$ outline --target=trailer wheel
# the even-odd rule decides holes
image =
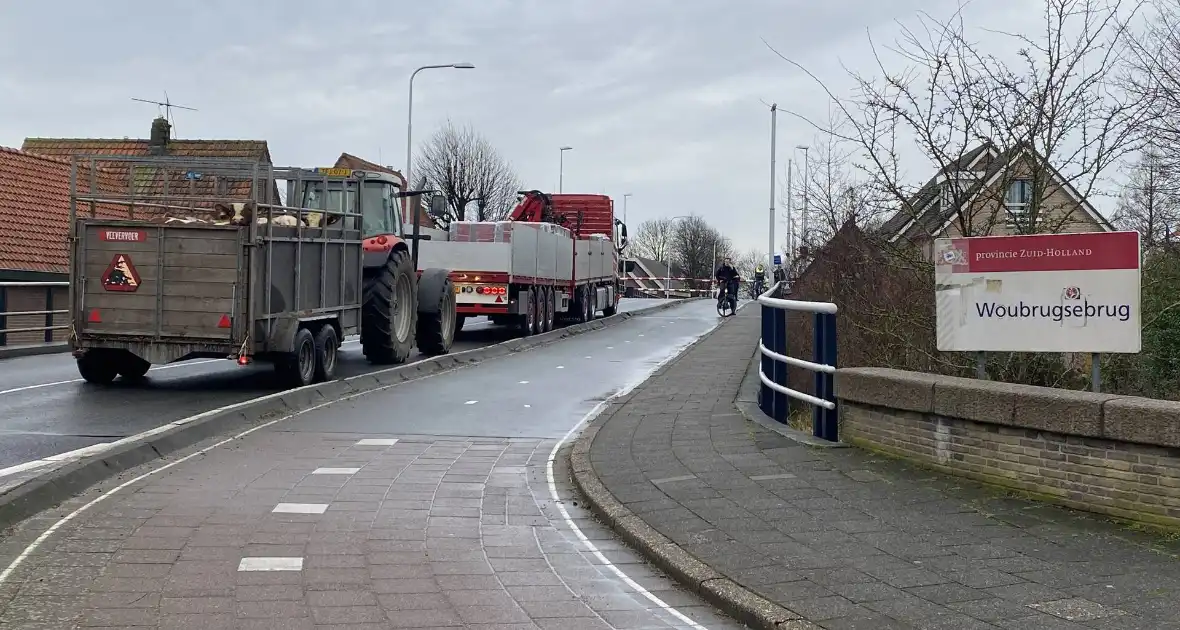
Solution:
[[[455,336],[457,319],[455,289],[448,271],[441,269],[428,269],[423,271],[417,285],[418,307],[415,341],[420,352],[428,356],[446,355],[451,349]]]
[[[555,316],[554,291],[552,287],[544,287],[542,290],[543,311],[542,324],[542,332],[551,332],[555,327]]]
[[[279,356],[275,363],[275,369],[284,385],[290,387],[302,387],[310,384],[315,381],[316,367],[316,346],[314,337],[310,330],[301,327],[294,337],[292,352]]]
[[[315,372],[314,381],[321,382],[333,380],[337,366],[339,341],[335,328],[331,324],[326,324],[314,335],[315,363]]]
[[[535,292],[529,291],[527,294],[527,302],[524,306],[525,313],[518,316],[517,321],[518,330],[522,336],[531,336],[534,332],[536,328],[536,322],[537,316]]]
[[[90,350],[77,359],[77,364],[80,375],[86,382],[91,383],[105,385],[112,383],[118,374],[117,366],[111,353],[100,350]]]
[[[151,367],[151,363],[128,351],[122,351],[123,355],[118,363],[117,371],[122,378],[130,380],[140,379],[144,377]]]
[[[609,306],[606,306],[602,309],[604,317],[609,317],[614,316],[617,312],[617,296],[615,301],[611,302]]]
[[[397,364],[405,362],[412,352],[417,313],[417,292],[415,288],[415,274],[409,253],[404,250],[396,250],[390,256],[385,266],[373,277],[366,281],[362,320],[361,340],[363,353],[370,362],[377,364]]]

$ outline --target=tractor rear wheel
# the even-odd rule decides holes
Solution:
[[[395,250],[390,256],[385,266],[365,282],[361,338],[363,354],[371,362],[377,364],[399,364],[405,362],[412,352],[417,315],[417,297],[415,272],[409,253],[405,250]]]

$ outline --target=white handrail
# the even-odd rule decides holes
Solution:
[[[836,368],[829,365],[816,363],[777,353],[769,349],[760,341],[759,348],[763,355],[792,366],[815,372],[820,372],[832,374],[836,373]]]
[[[835,404],[807,394],[779,385],[768,378],[765,374],[760,371],[759,373],[761,382],[768,387],[778,392],[793,398],[830,410],[835,409]]]
[[[817,313],[836,314],[838,309],[836,304],[828,302],[821,302],[790,300],[771,297],[771,294],[777,290],[782,281],[780,281],[771,286],[768,290],[760,295],[756,300],[760,303],[777,309]]]

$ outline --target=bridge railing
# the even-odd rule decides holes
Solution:
[[[758,297],[761,308],[762,334],[759,345],[761,355],[760,378],[762,385],[759,397],[759,405],[763,412],[780,423],[788,423],[790,414],[790,399],[800,400],[812,406],[812,431],[814,436],[833,442],[838,441],[838,411],[834,388],[837,352],[836,321],[837,306],[832,303],[790,300],[778,298],[783,283],[779,282]],[[811,361],[788,356],[787,322],[789,312],[812,314],[814,321],[813,357]],[[788,387],[788,367],[800,368],[815,373],[815,396]]]
[[[48,344],[58,341],[55,331],[68,329],[68,282],[5,282],[0,282],[0,347],[23,345]]]

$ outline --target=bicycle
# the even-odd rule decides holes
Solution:
[[[728,317],[736,314],[737,302],[737,288],[740,282],[740,278],[719,285],[717,300],[717,311],[720,317]]]
[[[750,300],[756,300],[766,289],[763,279],[757,278],[752,284],[750,290]]]

